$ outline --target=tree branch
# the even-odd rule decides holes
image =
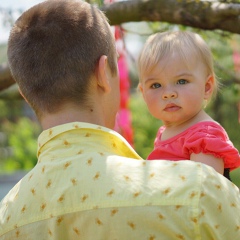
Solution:
[[[0,92],[5,89],[9,87],[15,83],[15,82],[11,75],[10,70],[7,65],[8,64],[3,64],[1,65],[0,66]]]
[[[151,21],[158,21],[184,25],[207,30],[217,30],[217,29],[240,34],[240,4],[236,3],[222,3],[218,1],[180,0],[130,0],[132,1],[115,2],[111,4],[105,5],[101,8],[105,13],[109,20],[111,25],[119,25],[128,22]]]

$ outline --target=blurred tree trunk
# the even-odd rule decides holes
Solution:
[[[8,64],[3,64],[1,65],[0,66],[0,92],[14,84],[15,82],[11,75],[10,70],[7,65]]]
[[[218,29],[234,33],[240,33],[240,3],[234,3],[222,1],[212,0],[207,1],[203,0],[133,0],[127,1],[116,2],[112,4],[105,5],[101,8],[105,13],[109,20],[111,25],[119,25],[126,22],[153,21],[167,22],[174,24],[179,24],[207,30],[213,30]]]

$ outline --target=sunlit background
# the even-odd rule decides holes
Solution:
[[[186,29],[198,32],[204,38],[211,48],[214,56],[216,73],[222,83],[222,87],[215,101],[208,106],[207,112],[226,129],[232,142],[239,151],[240,149],[240,135],[239,116],[240,90],[240,61],[240,36],[236,34],[224,34],[219,31],[206,31],[178,26],[165,23],[153,23],[142,22],[138,23],[130,23],[124,24],[117,28],[113,28],[113,31],[119,31],[116,37],[116,41],[118,48],[122,55],[124,62],[120,63],[126,67],[120,68],[122,75],[122,108],[119,113],[119,118],[116,124],[116,128],[130,143],[143,158],[146,158],[153,148],[153,143],[157,130],[160,126],[161,122],[155,119],[149,114],[140,94],[137,91],[138,78],[136,70],[136,60],[140,50],[147,37],[154,32],[163,31],[176,28]],[[29,170],[35,165],[37,160],[36,156],[37,138],[41,130],[40,126],[33,112],[17,93],[17,88],[13,86],[5,91],[0,93],[0,199],[4,196],[11,187]],[[7,44],[10,28],[21,12],[41,1],[37,0],[0,0],[0,64],[6,63],[7,59],[6,54]],[[235,184],[240,187],[240,170],[236,170],[231,173],[232,180]]]

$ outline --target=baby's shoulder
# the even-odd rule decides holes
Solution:
[[[212,135],[222,137],[227,137],[227,134],[225,130],[218,122],[212,121],[201,121],[203,122],[199,122],[193,125],[186,130],[186,133],[191,135],[194,134],[206,134],[206,136],[210,136]]]

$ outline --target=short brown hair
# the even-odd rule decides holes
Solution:
[[[90,79],[95,70],[96,64],[102,55],[108,56],[108,62],[113,75],[117,72],[115,43],[110,27],[104,14],[98,9],[85,2],[78,0],[50,0],[41,3],[31,8],[22,14],[16,22],[11,31],[8,43],[8,56],[9,64],[13,77],[18,84],[21,91],[28,102],[39,116],[44,112],[52,113],[58,110],[63,102],[68,101],[82,105],[86,102],[88,89],[90,85]]]

